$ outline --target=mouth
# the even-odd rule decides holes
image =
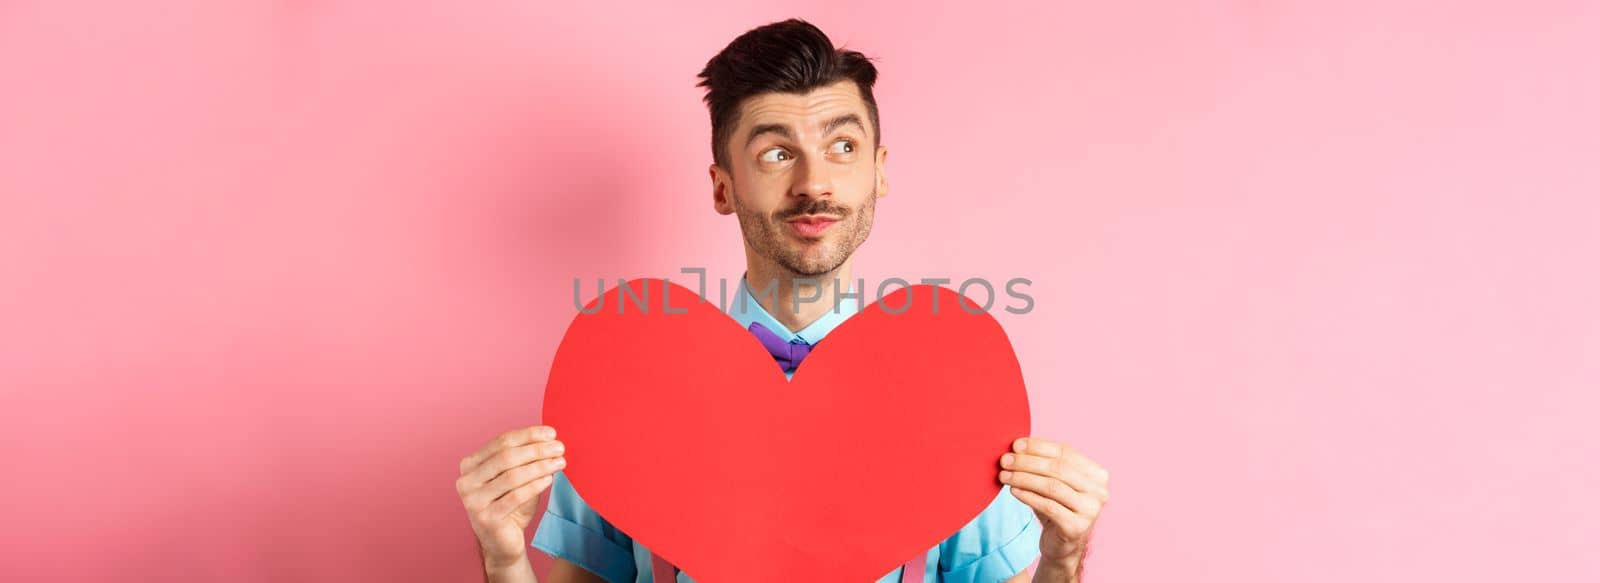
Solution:
[[[786,221],[792,231],[797,235],[804,238],[814,238],[819,237],[834,224],[840,221],[838,217],[827,215],[806,215],[793,218]]]

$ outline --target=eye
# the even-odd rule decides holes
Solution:
[[[775,163],[789,160],[791,157],[788,152],[780,148],[773,148],[762,152],[759,156],[759,160],[763,162]]]
[[[853,153],[855,150],[855,144],[852,140],[842,139],[833,143],[830,148],[830,153],[839,154],[844,154]]]

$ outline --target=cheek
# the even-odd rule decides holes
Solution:
[[[852,168],[845,183],[848,185],[850,195],[857,200],[864,200],[872,197],[876,190],[877,177],[874,166],[870,164],[860,164]]]
[[[733,187],[736,194],[735,199],[739,207],[748,211],[764,215],[773,212],[784,197],[784,188],[769,177],[754,176],[756,177],[735,181]]]

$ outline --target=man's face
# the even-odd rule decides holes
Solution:
[[[888,193],[882,170],[887,151],[876,144],[865,103],[853,81],[844,81],[802,94],[767,93],[746,99],[741,105],[741,115],[727,145],[729,169],[712,165],[715,209],[721,214],[737,214],[749,251],[797,275],[813,277],[832,272],[845,262],[870,234],[876,199]]]

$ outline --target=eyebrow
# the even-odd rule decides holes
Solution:
[[[780,124],[760,124],[751,128],[746,140],[747,146],[761,135],[770,133],[778,135],[786,139],[794,140],[794,135],[788,126]],[[866,129],[859,115],[852,113],[836,116],[824,125],[823,135],[829,134],[841,127],[847,125],[855,125],[861,132],[866,133]]]
[[[749,133],[746,140],[746,146],[753,142],[759,136],[769,133],[776,134],[786,139],[793,140],[793,135],[787,126],[780,124],[760,124],[753,127]]]
[[[839,116],[829,121],[824,128],[823,134],[826,135],[831,133],[840,127],[849,124],[855,125],[862,133],[867,133],[860,117],[853,113]]]

